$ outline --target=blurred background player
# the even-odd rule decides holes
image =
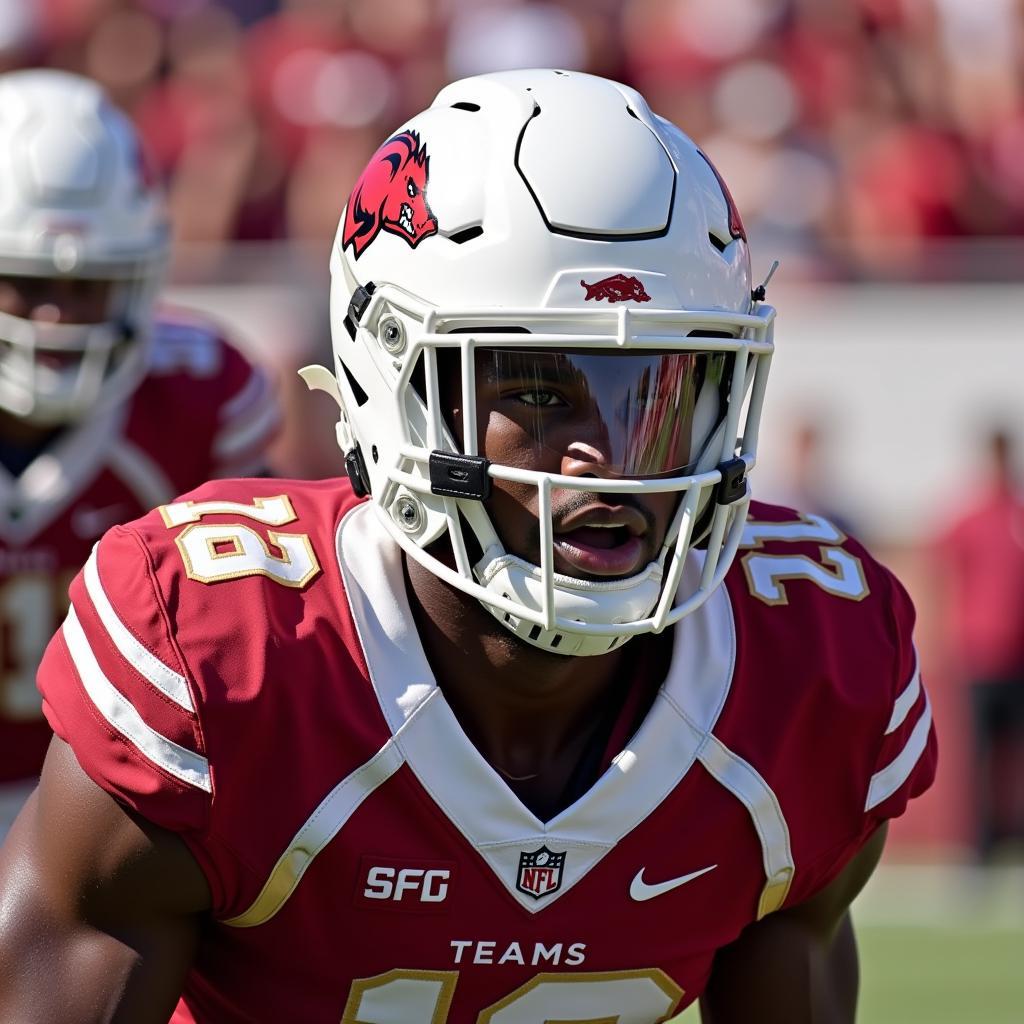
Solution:
[[[1001,843],[1012,838],[1024,844],[1024,502],[1018,482],[1016,449],[1012,429],[1003,423],[988,432],[980,446],[985,483],[979,486],[970,504],[958,513],[936,544],[935,557],[941,576],[948,664],[959,685],[965,687],[970,702],[973,731],[975,839],[977,855],[982,862],[989,861]]]
[[[168,256],[169,226],[160,195],[147,171],[132,124],[92,81],[60,71],[30,70],[0,75],[0,837],[4,834],[40,767],[49,738],[35,685],[35,671],[46,644],[65,612],[67,585],[103,531],[212,476],[249,475],[264,469],[264,451],[279,417],[268,379],[201,318],[152,309]]]

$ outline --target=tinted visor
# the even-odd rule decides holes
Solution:
[[[501,415],[513,421],[538,447],[600,465],[603,476],[622,478],[647,478],[691,472],[707,439],[724,414],[726,371],[731,354],[701,352],[541,351],[502,349],[477,349],[476,368],[478,416]]]

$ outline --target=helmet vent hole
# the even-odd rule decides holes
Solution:
[[[532,641],[536,641],[540,635],[542,627],[538,624],[534,624],[531,628],[529,635],[529,639]]]
[[[633,108],[627,105],[626,109],[628,114],[635,119],[640,120],[637,114]]]
[[[342,369],[344,370],[345,376],[354,396],[358,406],[362,407],[368,400],[368,395],[362,388],[351,373],[346,365],[342,362]]]
[[[555,634],[552,639],[550,643],[550,648],[554,649],[558,647],[562,640],[562,634]]]
[[[480,236],[484,233],[481,225],[475,225],[453,233],[448,236],[451,241],[457,244],[462,244]]]
[[[714,234],[709,232],[708,238],[712,245],[719,253],[723,253],[729,243],[727,241],[723,240]]]
[[[452,108],[469,112],[477,112],[481,109],[480,105],[472,102],[462,101],[452,104]]]
[[[374,463],[377,464],[379,461],[379,454],[377,446],[373,445],[371,449],[371,456]]]

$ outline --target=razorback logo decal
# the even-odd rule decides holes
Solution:
[[[593,300],[598,301],[605,299],[610,303],[626,301],[645,302],[651,301],[651,297],[646,291],[641,281],[636,276],[628,276],[621,273],[604,278],[590,285],[583,279],[579,282],[586,290],[585,301]]]
[[[438,231],[438,223],[427,203],[426,190],[429,174],[429,160],[426,149],[417,132],[410,130],[395,134],[377,150],[358,180],[350,196],[346,209],[342,248],[352,247],[355,259],[369,246],[382,230],[398,235],[412,247]]]
[[[698,148],[698,151],[713,172],[721,189],[726,202],[728,211],[729,230],[732,238],[747,240],[747,236],[736,204],[723,178],[715,166],[703,151]]]

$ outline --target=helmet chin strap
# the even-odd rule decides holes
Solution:
[[[584,580],[554,573],[554,613],[560,618],[600,625],[616,625],[642,619],[653,609],[662,590],[664,549],[659,559],[648,564],[642,572],[628,578],[605,581]],[[630,634],[608,633],[578,633],[562,628],[550,630],[481,602],[507,628],[525,642],[552,653],[580,656],[603,654],[626,642]],[[516,556],[507,554],[497,559],[482,561],[473,568],[479,582],[490,591],[533,608],[542,607],[544,586],[540,568]]]

